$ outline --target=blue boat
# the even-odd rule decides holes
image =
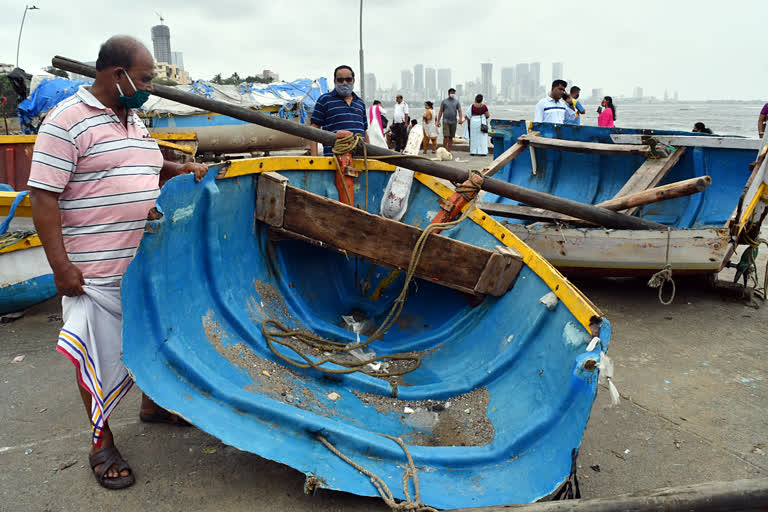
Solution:
[[[331,352],[308,350],[303,360],[292,343],[311,334],[355,348],[382,322],[403,288],[406,273],[383,264],[414,241],[406,238],[385,251],[384,219],[338,202],[333,159],[318,157],[274,157],[234,161],[212,168],[200,184],[187,175],[172,179],[163,189],[156,205],[163,217],[148,223],[143,241],[123,280],[123,358],[139,386],[155,401],[232,446],[290,466],[306,474],[306,493],[319,487],[378,497],[377,486],[353,464],[381,478],[395,499],[407,499],[401,483],[411,456],[419,487],[409,481],[410,498],[440,509],[536,501],[553,493],[569,478],[596,393],[601,352],[607,351],[611,325],[594,305],[542,258],[491,217],[476,208],[459,226],[427,239],[422,258],[439,242],[452,251],[473,251],[519,264],[513,283],[483,288],[479,279],[473,293],[457,276],[478,262],[450,260],[450,255],[423,264],[446,267],[445,277],[420,276],[409,284],[403,310],[389,331],[362,349],[362,360],[399,354],[419,360],[378,360],[361,366],[366,372],[328,373],[350,369],[344,361],[304,369],[286,361],[317,363]],[[387,226],[413,234],[429,224],[453,190],[431,177],[417,173],[402,223],[386,219]],[[354,181],[355,202],[376,211],[393,166],[369,161],[369,172]],[[371,246],[366,227],[348,234],[351,246],[332,245],[322,233],[338,233],[351,226],[372,225],[379,253],[371,257],[356,257],[355,244]],[[342,222],[323,212],[341,210]],[[281,345],[276,330],[286,334]]]
[[[765,164],[750,169],[764,143],[756,139],[712,136],[698,133],[535,123],[521,121],[491,120],[491,133],[496,157],[536,131],[535,142],[527,145],[527,149],[498,172],[495,177],[518,185],[589,204],[596,204],[636,191],[709,175],[713,184],[701,193],[651,204],[625,212],[668,226],[670,230],[610,230],[565,222],[557,216],[530,209],[513,201],[493,195],[485,195],[484,206],[495,215],[513,214],[517,218],[503,218],[504,225],[563,272],[569,274],[626,275],[649,275],[669,264],[674,273],[703,274],[718,272],[728,263],[738,243],[745,243],[741,233],[748,232],[754,237],[759,229],[764,203],[762,185],[766,175]],[[649,141],[673,152],[665,158],[671,163],[652,181],[647,173],[650,165],[660,167],[638,151],[616,154],[610,149],[629,144],[639,147]],[[565,146],[570,142],[584,143],[581,150]]]
[[[31,218],[31,207],[27,192],[14,192],[8,185],[0,184],[0,314],[17,313],[57,295],[52,272],[39,239],[34,229]]]

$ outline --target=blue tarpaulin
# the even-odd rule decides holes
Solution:
[[[48,111],[61,101],[74,94],[80,85],[92,83],[78,80],[71,80],[58,77],[53,79],[46,79],[42,81],[29,97],[18,105],[18,113],[24,128],[25,133],[30,133],[36,130],[31,121],[36,117]]]

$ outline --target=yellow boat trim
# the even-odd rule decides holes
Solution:
[[[197,134],[194,132],[155,132],[150,134],[154,139],[169,141],[197,141]]]
[[[521,254],[525,263],[541,278],[572,313],[580,324],[590,333],[590,324],[603,316],[599,309],[546,260],[500,223],[479,209],[470,213],[469,218],[493,235],[500,243],[512,248]],[[218,179],[231,178],[264,172],[274,172],[296,170],[334,171],[335,167],[332,157],[292,157],[285,157],[267,157],[232,161],[223,164],[227,171]],[[434,177],[416,172],[414,177],[443,199],[448,198],[455,192]],[[381,161],[369,160],[369,170],[394,171],[395,166]],[[352,162],[356,168],[364,169],[364,160],[356,159]]]
[[[168,141],[157,139],[158,146],[165,148],[172,149],[188,154],[194,154],[195,152],[194,148],[187,146],[175,144]]]
[[[7,216],[9,212],[11,204],[12,204],[19,192],[10,192],[0,191],[0,216]],[[26,196],[19,204],[16,211],[15,216],[24,217],[32,217],[32,211],[29,196]]]
[[[34,144],[36,140],[36,135],[5,135],[0,137],[0,144]]]
[[[764,182],[759,187],[752,200],[744,212],[739,222],[737,236],[740,234],[746,224],[751,218],[760,202],[768,202],[766,198],[768,191]]]
[[[4,248],[0,249],[0,254],[13,252],[15,251],[27,249],[34,247],[42,246],[42,244],[38,236],[39,235],[31,235],[15,243]]]

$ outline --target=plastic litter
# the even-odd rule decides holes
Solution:
[[[25,356],[24,354],[20,354],[16,356],[9,362],[14,363],[18,363],[22,362],[25,358]]]
[[[559,301],[558,298],[554,292],[550,292],[540,298],[540,302],[546,306],[549,311],[554,311]]]
[[[25,455],[29,455],[34,451],[31,449],[26,449],[25,451]]]
[[[608,384],[610,398],[611,400],[611,406],[617,406],[620,402],[620,395],[616,387],[613,383],[614,366],[610,358],[602,351],[600,354],[600,359],[598,363],[598,368],[600,372],[600,378],[605,378]]]
[[[404,407],[404,411],[402,411],[406,414],[412,414],[416,411],[410,407],[406,407],[408,406]]]
[[[339,400],[341,397],[337,392],[332,392],[327,395],[328,399],[332,400],[333,401]]]
[[[587,352],[592,352],[597,346],[600,342],[601,341],[599,337],[593,337],[586,349]]]

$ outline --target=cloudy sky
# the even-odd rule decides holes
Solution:
[[[765,53],[768,0],[645,0],[641,2],[590,0],[557,2],[425,0],[364,0],[364,46],[367,72],[374,72],[380,84],[389,87],[400,82],[400,71],[421,62],[426,67],[451,67],[456,84],[474,79],[480,75],[480,62],[492,62],[497,88],[500,82],[500,68],[522,62],[541,62],[542,81],[551,80],[551,62],[564,61],[565,78],[574,80],[585,89],[602,88],[606,94],[631,96],[634,87],[642,86],[646,95],[664,96],[664,90],[679,91],[680,99],[768,99],[768,60]],[[41,9],[28,12],[21,43],[20,66],[28,69],[45,67],[56,54],[87,61],[95,60],[100,43],[115,33],[134,35],[151,48],[150,27],[159,21],[155,12],[160,11],[170,28],[172,51],[184,51],[184,64],[194,78],[209,78],[219,72],[226,76],[235,70],[243,76],[269,69],[279,72],[281,79],[327,77],[340,62],[359,67],[358,0],[206,0],[178,0],[117,2],[108,0],[0,0],[0,63],[14,63],[19,26],[25,5],[34,3]]]

